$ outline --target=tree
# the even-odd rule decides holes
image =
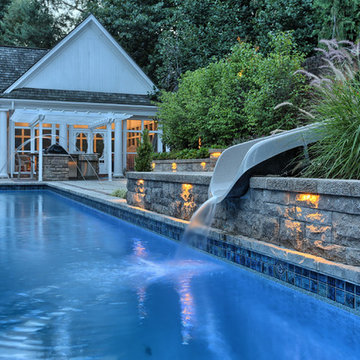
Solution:
[[[0,36],[1,40],[4,44],[21,46],[25,46],[47,48],[52,47],[62,34],[62,31],[56,23],[54,18],[50,13],[48,8],[43,1],[33,0],[12,0],[6,9],[6,11],[0,23],[1,32]]]
[[[328,39],[335,38],[339,40],[344,40],[357,41],[360,31],[360,0],[314,0],[314,8],[318,19],[316,33],[319,39]]]
[[[265,53],[270,50],[268,34],[283,31],[292,31],[293,38],[300,51],[306,54],[311,53],[317,44],[317,36],[315,32],[316,26],[316,20],[313,9],[313,0],[254,0],[253,5],[255,9],[255,16],[253,20],[255,24],[255,43],[260,47],[260,51]]]
[[[205,0],[201,1],[187,0],[175,0],[175,10],[171,13],[171,17],[168,21],[168,27],[161,33],[157,47],[157,53],[161,60],[156,75],[160,86],[166,89],[176,89],[179,76],[189,70],[193,70],[208,65],[211,61],[218,60],[228,53],[238,37],[246,39],[252,31],[250,0],[237,1],[225,0]]]
[[[137,151],[137,155],[135,159],[135,171],[143,171],[147,172],[151,171],[152,152],[152,148],[149,136],[149,131],[148,129],[144,129],[142,136],[142,140],[140,145],[138,146]]]

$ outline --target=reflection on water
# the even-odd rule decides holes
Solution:
[[[191,331],[194,326],[195,316],[195,307],[193,295],[191,291],[191,281],[192,275],[188,273],[181,276],[176,287],[179,294],[180,300],[181,311],[182,337],[182,344],[188,344],[191,339]]]
[[[157,360],[247,360],[251,359],[264,360],[312,359],[323,360],[357,359],[360,352],[360,322],[357,317],[307,296],[189,249],[186,256],[174,258],[178,245],[168,240],[52,194],[29,191],[20,193],[0,193],[0,360],[23,359],[125,359],[148,360],[150,356]]]

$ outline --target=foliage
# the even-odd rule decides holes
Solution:
[[[317,24],[316,33],[319,39],[328,39],[335,38],[339,40],[347,39],[348,40],[354,41],[359,37],[360,19],[360,0],[313,0],[314,2],[313,7],[315,11],[316,18],[318,19]]]
[[[209,158],[210,154],[208,148],[201,147],[200,149],[185,149],[178,151],[167,152],[159,153],[153,153],[153,160],[160,160],[181,159],[200,159]]]
[[[300,69],[305,57],[296,51],[292,38],[291,33],[280,33],[269,39],[270,48],[273,49],[268,56],[262,58],[258,65],[253,78],[254,87],[245,95],[244,108],[244,112],[246,116],[247,127],[249,134],[258,136],[265,135],[269,135],[271,131],[278,129],[290,129],[296,127],[300,122],[299,115],[295,108],[305,106],[308,89],[303,75],[295,72]],[[286,99],[295,106],[292,108],[285,108],[275,109],[275,106]]]
[[[344,178],[360,179],[360,90],[359,61],[360,51],[359,46],[352,44],[346,47],[333,40],[324,42],[328,49],[324,52],[328,65],[328,76],[319,78],[309,74],[313,79],[312,84],[316,90],[317,99],[313,107],[314,120],[325,125],[321,128],[323,138],[314,145],[310,150],[312,161],[302,175],[309,177]]]
[[[174,150],[197,147],[199,138],[205,147],[216,143],[231,144],[234,138],[268,134],[273,130],[278,128],[287,129],[294,127],[298,121],[298,115],[294,110],[289,108],[274,112],[275,105],[289,99],[299,106],[304,106],[304,95],[306,88],[304,76],[293,73],[298,70],[303,59],[302,55],[295,51],[290,33],[281,33],[271,37],[272,52],[267,56],[262,55],[249,43],[239,41],[228,57],[192,72],[188,72],[180,78],[178,91],[173,93],[167,92],[162,93],[159,108],[160,125],[163,130],[163,141]]]
[[[10,45],[25,46],[47,48],[52,47],[62,34],[62,30],[55,21],[55,19],[43,1],[35,0],[12,0],[6,8],[6,11],[0,22],[0,28],[1,30],[0,39],[2,43]]]
[[[143,171],[147,172],[151,171],[152,151],[152,147],[149,136],[149,130],[145,128],[142,134],[142,140],[140,144],[137,149],[137,154],[135,158],[135,171]]]
[[[118,189],[116,190],[111,193],[111,197],[112,196],[124,199],[126,198],[127,190],[125,189]]]
[[[255,13],[254,22],[255,24],[254,29],[255,37],[254,41],[265,53],[270,50],[268,34],[271,33],[291,31],[295,42],[302,52],[306,54],[311,53],[317,44],[317,38],[315,31],[317,25],[313,10],[313,0],[254,0]]]
[[[204,0],[200,1],[188,0],[174,0],[174,9],[169,15],[167,28],[161,34],[156,48],[160,61],[156,74],[160,85],[165,89],[176,89],[179,76],[187,71],[206,66],[215,59],[219,59],[226,55],[235,42],[237,37],[245,38],[251,32],[252,26],[250,10],[250,0],[244,0],[240,2],[231,0]]]

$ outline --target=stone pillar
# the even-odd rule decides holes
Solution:
[[[121,148],[122,150],[122,139],[121,124],[121,120],[116,120],[115,123],[115,132],[114,143],[115,141],[114,148],[114,177],[122,177],[123,175],[122,154]]]
[[[7,125],[7,111],[5,110],[1,110],[0,113],[0,178],[7,178],[8,176],[7,170],[8,162],[8,156]]]
[[[112,181],[112,125],[113,124],[109,123],[106,128],[107,128],[106,145],[106,158],[108,174],[108,181]]]
[[[60,124],[59,127],[59,143],[66,151],[68,148],[68,144],[67,129],[67,125],[65,124]]]

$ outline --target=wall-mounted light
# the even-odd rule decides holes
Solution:
[[[210,154],[210,158],[218,158],[221,154],[221,152],[214,152]]]
[[[303,193],[304,194],[297,194],[296,196],[296,200],[300,202],[305,202],[312,205],[316,208],[318,207],[319,199],[320,199],[320,195],[311,194],[307,194]]]

